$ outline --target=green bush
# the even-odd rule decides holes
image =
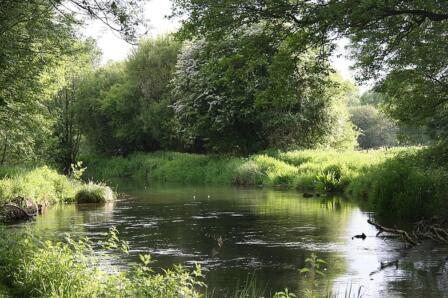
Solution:
[[[112,201],[115,199],[114,193],[111,188],[103,184],[97,184],[92,182],[88,182],[90,183],[80,186],[75,196],[75,202],[79,204],[88,203],[104,203]]]

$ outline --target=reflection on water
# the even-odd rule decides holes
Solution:
[[[305,266],[304,259],[314,252],[329,263],[324,280],[320,283],[322,290],[328,289],[343,296],[347,290],[357,291],[360,286],[364,297],[416,296],[444,296],[444,290],[448,289],[446,257],[448,250],[434,247],[426,247],[403,252],[403,243],[396,240],[382,240],[375,237],[376,230],[365,222],[369,216],[360,210],[356,205],[338,198],[322,199],[305,199],[296,192],[255,189],[166,187],[132,188],[127,191],[133,197],[102,206],[56,206],[31,224],[36,233],[58,237],[67,232],[78,235],[88,236],[94,240],[104,239],[104,235],[110,227],[117,226],[122,239],[130,242],[131,251],[128,259],[118,258],[114,260],[120,267],[138,260],[138,254],[150,254],[158,261],[153,265],[159,269],[179,263],[191,266],[195,263],[200,263],[205,271],[207,283],[215,292],[216,297],[224,296],[254,274],[258,285],[269,292],[288,288],[299,293],[305,285],[297,270]],[[401,259],[398,268],[390,267],[371,275],[380,266],[380,262]],[[351,240],[352,236],[364,232],[368,236],[366,240]]]

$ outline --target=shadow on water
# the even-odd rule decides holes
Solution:
[[[202,265],[210,291],[217,297],[225,296],[249,278],[255,277],[257,287],[269,293],[287,288],[299,294],[307,285],[305,279],[299,275],[298,269],[305,267],[305,260],[313,252],[327,261],[328,267],[319,285],[322,292],[329,291],[344,296],[348,287],[356,291],[361,287],[365,297],[416,296],[436,297],[442,296],[447,288],[446,260],[447,250],[439,247],[426,247],[424,251],[412,251],[403,257],[403,243],[393,238],[385,241],[374,237],[376,232],[366,221],[370,215],[360,210],[357,205],[338,197],[306,199],[296,192],[259,189],[168,186],[138,186],[127,182],[121,188],[132,196],[114,203],[100,206],[56,206],[31,224],[35,232],[46,236],[62,237],[67,232],[97,240],[102,239],[110,227],[116,226],[122,239],[130,242],[130,256],[111,259],[116,265],[124,266],[137,261],[139,254],[150,254],[156,259],[155,268],[166,268],[179,263],[192,267],[195,262]],[[391,267],[370,276],[380,266],[380,262],[398,259],[402,259],[398,268]],[[368,236],[365,240],[358,239],[352,240],[352,236],[363,232]]]

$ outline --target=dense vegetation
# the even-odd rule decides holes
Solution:
[[[74,202],[81,203],[99,203],[112,200],[114,199],[114,194],[110,187],[102,184],[97,184],[90,182],[87,184],[73,177],[69,177],[60,174],[56,171],[46,166],[39,167],[3,167],[0,171],[0,206],[10,202],[14,201],[18,198],[22,198],[32,204],[40,204],[44,206],[49,206],[58,203],[70,203]],[[19,205],[23,205],[26,202],[20,202]]]
[[[255,154],[246,158],[232,157],[226,157],[219,155],[203,155],[183,153],[160,152],[148,154],[138,153],[125,158],[121,157],[105,158],[93,157],[90,162],[86,174],[91,177],[106,179],[117,177],[131,177],[147,183],[160,182],[194,184],[206,184],[280,186],[305,190],[342,191],[365,168],[382,163],[387,159],[406,149],[397,148],[393,150],[378,150],[370,152],[355,151],[315,150],[306,150],[282,152],[268,152],[264,154]]]
[[[141,37],[146,27],[143,16],[144,0],[34,0],[28,1],[0,0],[0,207],[20,197],[42,205],[63,202],[104,202],[114,198],[111,189],[102,184],[83,184],[74,167],[83,155],[87,159],[89,176],[104,179],[129,176],[147,181],[279,186],[307,190],[345,192],[381,215],[413,219],[445,214],[448,210],[447,192],[448,110],[448,18],[446,1],[362,0],[297,1],[281,0],[230,0],[218,6],[215,0],[173,0],[173,17],[182,17],[182,26],[177,33],[155,38]],[[150,275],[141,266],[132,274],[112,277],[83,255],[90,249],[88,244],[34,243],[2,237],[5,246],[16,245],[21,249],[5,249],[0,254],[3,274],[13,274],[21,295],[59,296],[76,292],[85,296],[122,295],[106,291],[121,290],[128,295],[157,292],[162,297],[186,288],[194,297],[196,281],[184,271],[167,271],[165,275]],[[128,41],[138,44],[125,61],[99,65],[101,54],[94,40],[85,37],[79,32],[89,18],[99,20]],[[373,82],[373,89],[361,95],[353,83],[343,80],[332,67],[330,60],[340,38],[347,38],[359,82]],[[70,263],[64,276],[55,277],[57,267]],[[61,263],[44,263],[54,255],[63,256]],[[421,148],[371,149],[413,145],[425,145]],[[41,266],[46,279],[36,273],[36,266]],[[123,288],[107,287],[117,281]]]
[[[200,267],[191,273],[179,266],[161,273],[155,273],[150,266],[151,258],[145,254],[140,257],[141,263],[135,266],[127,272],[116,273],[110,272],[117,269],[112,267],[106,268],[103,262],[108,256],[95,254],[92,247],[93,243],[86,239],[73,240],[68,235],[65,241],[42,241],[23,231],[13,233],[2,228],[0,232],[0,243],[3,248],[0,253],[0,269],[1,281],[11,287],[10,292],[18,297],[167,297],[200,297],[199,291],[204,285],[201,279]],[[109,238],[103,243],[95,244],[118,254],[128,254],[129,248],[126,242],[119,240],[117,231],[113,229],[109,232]]]

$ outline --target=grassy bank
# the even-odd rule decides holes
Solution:
[[[245,158],[167,152],[147,153],[134,154],[126,158],[120,157],[107,158],[103,157],[93,157],[87,158],[87,177],[104,180],[120,177],[128,177],[145,181],[149,183],[155,181],[162,182],[192,184],[248,185],[280,186],[306,190],[343,191],[347,186],[360,172],[369,167],[384,162],[388,157],[392,157],[406,149],[392,149],[394,150],[358,151],[339,152],[330,150],[309,150],[285,152],[279,152],[268,154],[258,154]]]
[[[3,168],[0,174],[0,204],[6,203],[11,201],[18,197],[22,197],[30,200],[36,203],[47,205],[53,204],[59,202],[72,202],[79,186],[79,182],[70,179],[63,175],[58,174],[56,171],[45,166],[33,168],[31,167],[17,167]]]
[[[87,175],[96,179],[107,179],[121,177],[128,177],[145,181],[149,184],[154,181],[163,182],[193,184],[246,185],[278,186],[306,191],[337,192],[344,192],[360,201],[369,209],[377,212],[381,215],[412,219],[444,214],[448,209],[448,204],[445,195],[448,191],[448,170],[446,154],[440,149],[425,149],[414,147],[363,151],[351,151],[341,152],[329,150],[306,150],[253,155],[245,158],[165,152],[135,154],[125,158],[121,157],[106,158],[102,157],[92,157],[87,159],[88,166]]]
[[[23,198],[36,204],[49,205],[57,203],[65,203],[76,202],[80,203],[91,202],[96,203],[108,200],[113,197],[111,189],[104,185],[91,183],[87,184],[75,179],[69,178],[46,166],[39,167],[3,167],[0,171],[0,206],[15,200],[19,197]],[[94,198],[94,201],[89,201],[90,198]]]
[[[395,216],[400,218],[413,219],[436,216],[446,217],[448,210],[448,153],[438,148],[429,148],[421,150],[410,150],[402,152],[393,158],[361,172],[349,185],[346,191],[349,195],[366,204],[368,209],[376,211],[380,216],[389,217]]]

